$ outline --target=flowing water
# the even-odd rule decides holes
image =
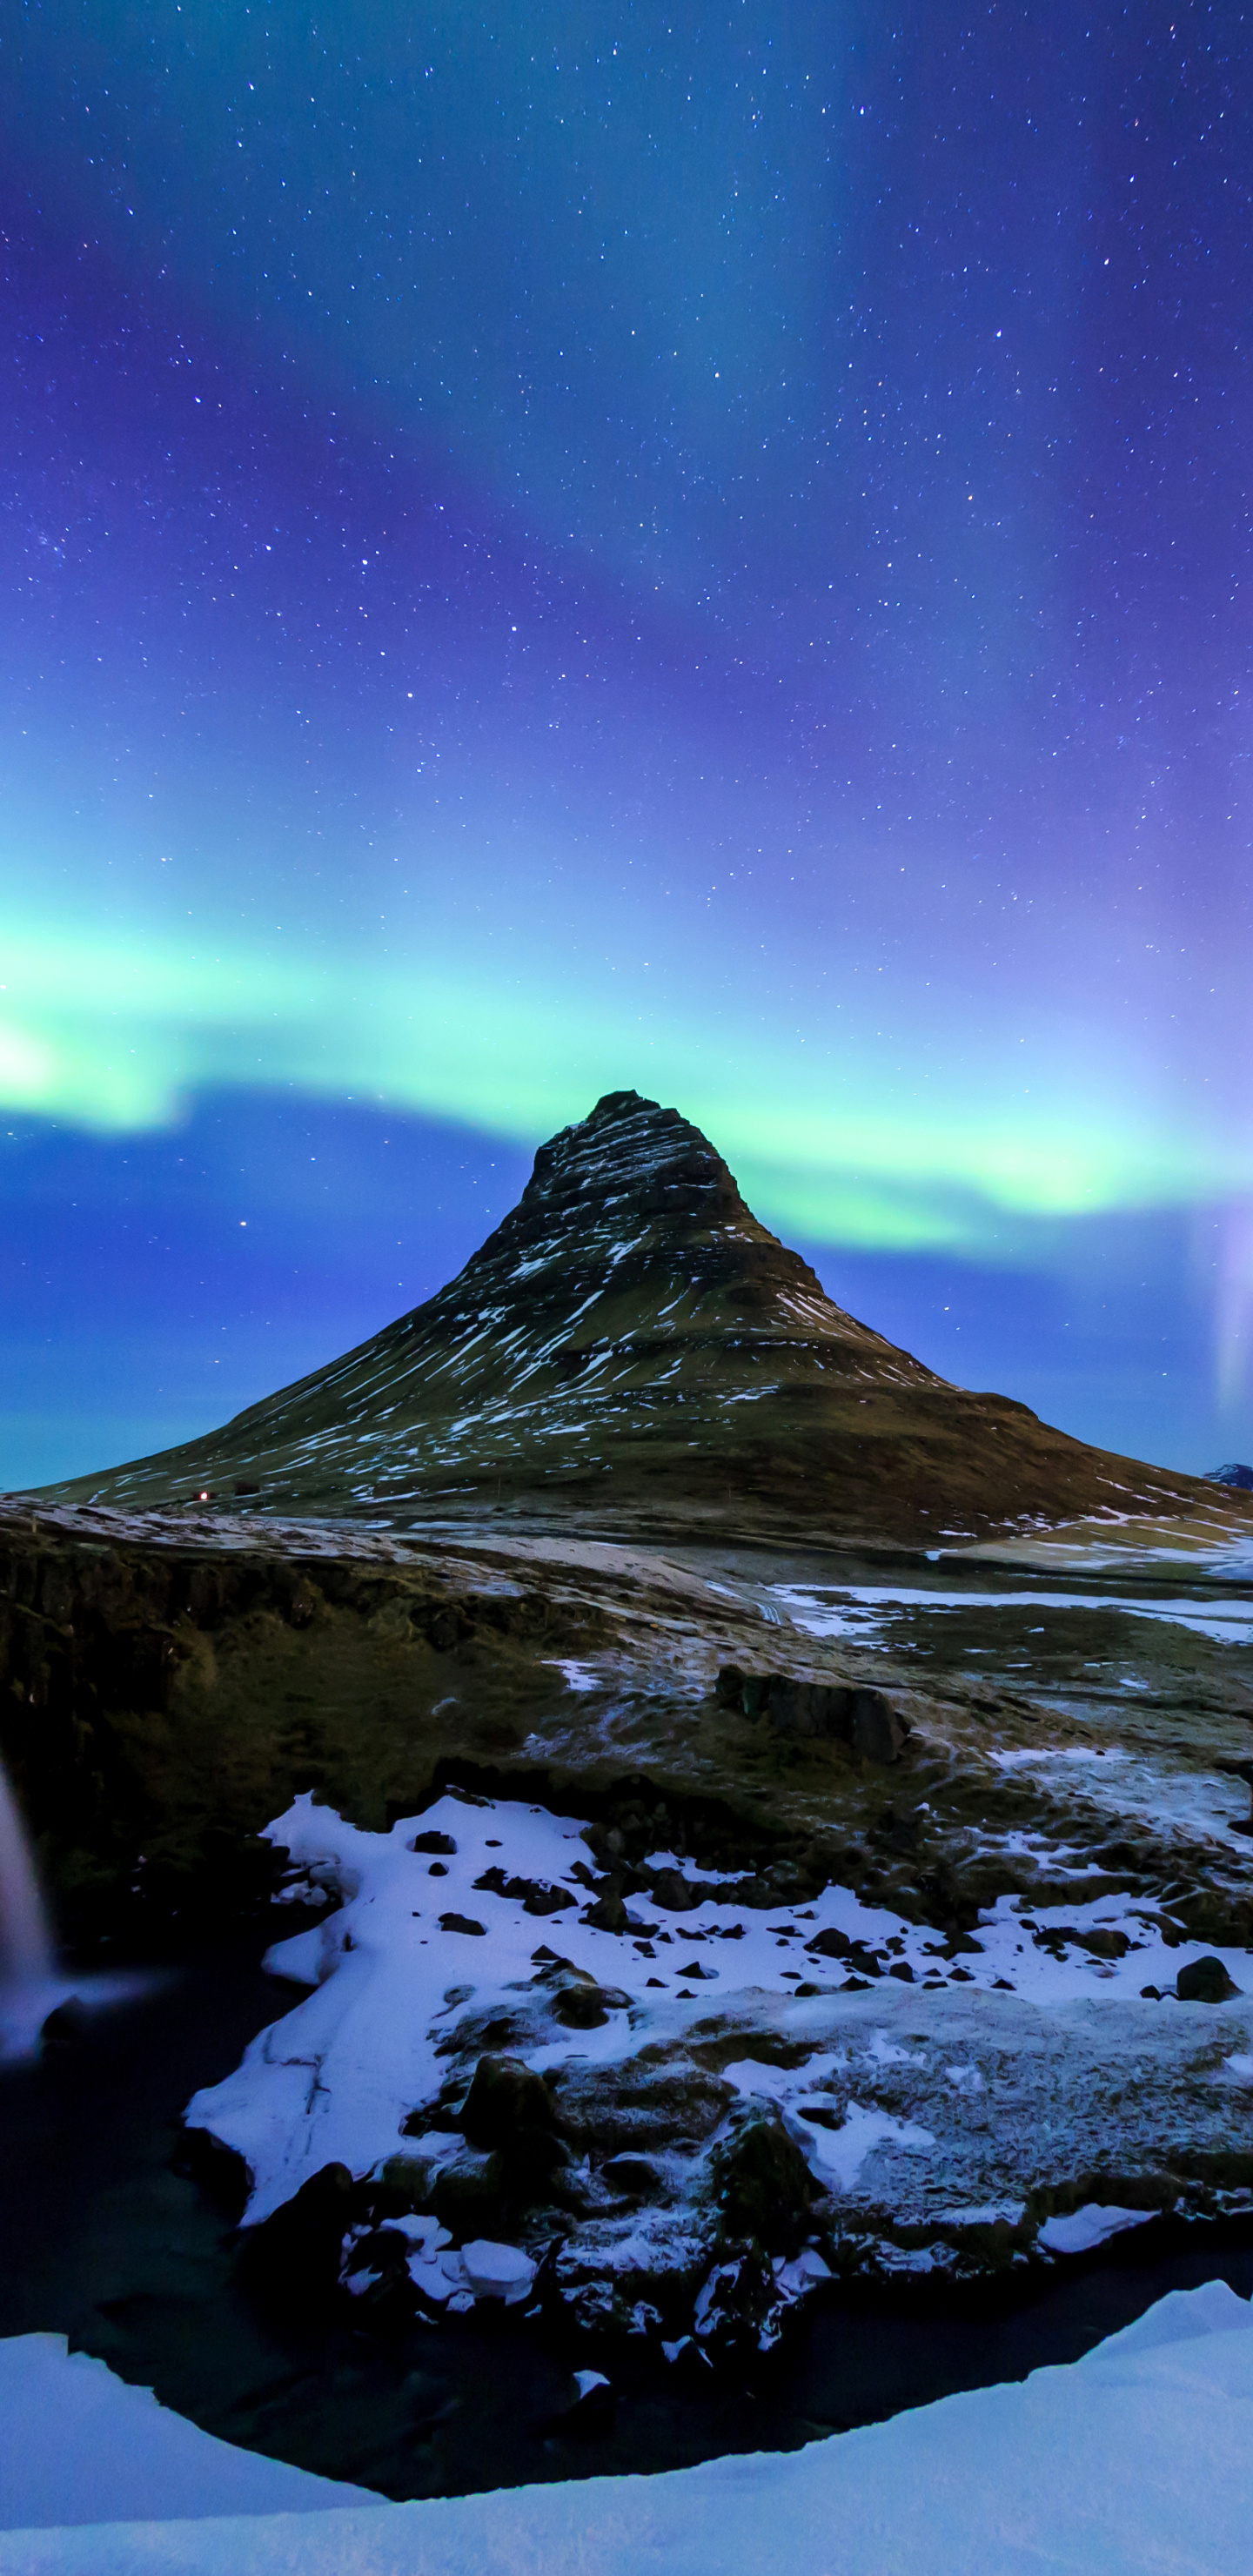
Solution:
[[[20,1988],[49,1982],[54,1974],[53,1946],[42,1895],[25,1828],[4,1769],[0,1764],[0,1988]]]
[[[48,2015],[69,2004],[85,2016],[136,1995],[148,1981],[142,1974],[92,1973],[74,1978],[59,1963],[29,1836],[5,1769],[0,1761],[0,2067],[22,2062],[37,2054]]]

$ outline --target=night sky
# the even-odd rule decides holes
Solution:
[[[760,1215],[813,1257],[831,1293],[952,1376],[1019,1396],[1081,1435],[1194,1470],[1253,1452],[1251,244],[1253,28],[1237,5],[875,5],[561,6],[51,0],[9,10],[0,29],[5,398],[0,418],[0,1209],[0,1485],[84,1470],[201,1429],[375,1328],[449,1276],[516,1195],[538,1140],[620,1086],[672,1101],[710,1132]]]

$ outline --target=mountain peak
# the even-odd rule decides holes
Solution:
[[[1040,1424],[1022,1405],[957,1389],[834,1304],[810,1266],[757,1220],[711,1141],[675,1109],[622,1089],[540,1147],[521,1199],[451,1283],[343,1358],[258,1404],[204,1440],[56,1490],[66,1498],[155,1506],[197,1499],[317,1517],[362,1514],[394,1524],[465,1511],[544,1524],[594,1510],[598,1527],[745,1536],[939,1538],[1096,1509],[1175,1506],[1181,1480],[1138,1473]]]
[[[586,1119],[559,1132],[537,1151],[533,1172],[516,1215],[534,1205],[593,1201],[603,1205],[637,1202],[650,1191],[663,1190],[669,1212],[698,1211],[724,1202],[729,1211],[749,1216],[728,1167],[701,1131],[673,1110],[630,1090],[603,1095]]]
[[[571,1264],[590,1293],[597,1264],[604,1264],[606,1289],[660,1267],[667,1277],[696,1258],[705,1277],[753,1267],[743,1249],[752,1244],[792,1284],[825,1301],[817,1276],[758,1222],[744,1201],[732,1173],[704,1134],[676,1111],[629,1091],[604,1095],[586,1119],[559,1132],[539,1149],[522,1198],[471,1261],[462,1277],[477,1280],[516,1253],[526,1261],[525,1278],[556,1262],[569,1276]],[[721,1258],[711,1258],[716,1244],[723,1246]]]

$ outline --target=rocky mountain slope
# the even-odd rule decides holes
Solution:
[[[622,1091],[541,1148],[521,1201],[450,1285],[346,1356],[238,1416],[220,1431],[157,1456],[52,1489],[63,1500],[148,1508],[193,1505],[310,1516],[367,1516],[396,1527],[490,1511],[497,1520],[554,1529],[569,1520],[622,1533],[907,1541],[978,1536],[1095,1515],[1178,1515],[1200,1496],[1197,1481],[1100,1453],[1044,1425],[1022,1404],[952,1386],[837,1307],[808,1266],[754,1218],[716,1149],[676,1111]]]

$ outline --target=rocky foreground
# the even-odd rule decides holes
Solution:
[[[351,2299],[359,2322],[393,2333],[417,2312],[461,2314],[488,2300],[599,2342],[644,2337],[669,2361],[738,2368],[774,2347],[795,2307],[828,2283],[1023,2276],[1130,2230],[1253,2212],[1253,1995],[1243,1994],[1244,1951],[1197,1955],[1177,1922],[1089,1871],[1065,1908],[1003,1896],[970,1934],[945,1937],[828,1883],[802,1903],[656,1847],[624,1873],[620,1831],[461,1791],[377,1837],[303,1801],[271,1828],[292,1869],[285,1895],[334,1907],[323,1921],[276,1946],[269,1965],[310,1989],[308,1999],[254,2043],[237,2073],[193,2101],[186,2116],[211,2171],[236,2158],[252,2278],[283,2303]],[[655,1844],[673,1819],[639,1800],[641,1838]]]
[[[6,1751],[64,1912],[89,1944],[156,1950],[243,1916],[269,1928],[274,1970],[308,1994],[189,2115],[189,2149],[232,2195],[256,2281],[281,2303],[302,2283],[379,2328],[492,2301],[579,2339],[642,2335],[683,2367],[742,2366],[826,2282],[1024,2280],[1104,2240],[1253,2211],[1253,1892],[1248,1879],[1253,1627],[1237,1532],[1207,1527],[1203,1554],[1117,1556],[1110,1531],[1074,1542],[1071,1565],[966,1552],[850,1558],[650,1549],[552,1537],[400,1536],[354,1528],[37,1507],[5,1512]]]

